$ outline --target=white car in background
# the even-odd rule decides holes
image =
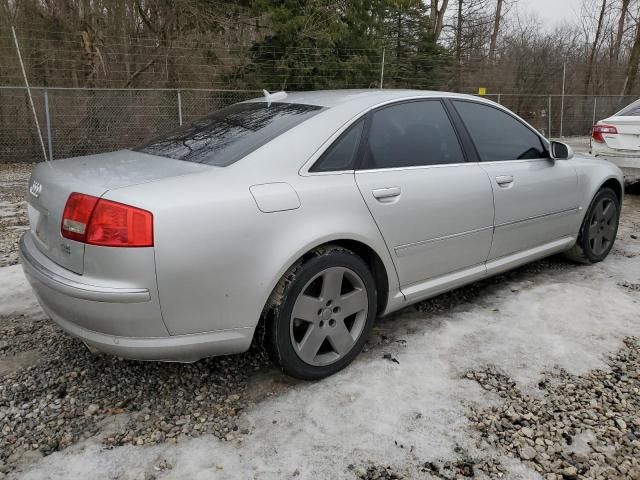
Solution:
[[[616,165],[623,171],[626,183],[640,181],[640,98],[611,117],[601,120],[592,127],[591,140],[591,155],[608,160]]]

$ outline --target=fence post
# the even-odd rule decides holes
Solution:
[[[566,71],[566,62],[564,62],[563,65],[562,88],[561,106],[560,125],[560,136],[562,139],[563,135],[563,131],[564,113],[565,93],[565,89]]]
[[[48,91],[47,87],[44,90],[44,97],[45,119],[47,133],[48,149],[49,160],[53,161],[52,139],[51,126],[49,106]]]
[[[500,92],[497,96],[497,103],[501,104],[501,95]]]
[[[178,112],[179,126],[183,126],[182,111],[182,107],[181,90],[179,89],[178,88],[177,93]]]
[[[380,89],[384,88],[383,87],[384,74],[385,58],[385,48],[383,47],[381,63],[380,82]]]
[[[594,100],[593,115],[592,125],[594,125],[596,122],[597,104],[597,96],[594,96]]]
[[[552,124],[551,113],[552,100],[551,95],[549,95],[548,100],[548,109],[547,113],[548,121],[548,128],[547,137],[551,138],[551,128]]]

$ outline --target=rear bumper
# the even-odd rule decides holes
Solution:
[[[623,173],[626,180],[633,180],[640,179],[640,154],[637,156],[632,156],[618,155],[607,152],[600,152],[593,148],[593,156],[600,159],[606,160],[616,165]]]
[[[241,328],[195,334],[170,336],[163,323],[158,299],[154,288],[131,286],[89,284],[83,277],[60,267],[45,256],[37,249],[28,231],[20,241],[20,256],[24,271],[43,309],[64,331],[99,351],[129,359],[188,362],[209,356],[237,353],[247,350],[251,344],[254,328]]]
[[[246,351],[250,346],[254,332],[253,328],[242,328],[199,334],[183,335],[164,337],[125,337],[108,335],[85,329],[65,320],[54,313],[48,312],[53,320],[68,334],[83,341],[86,345],[104,353],[133,360],[177,362],[193,362],[206,357],[239,353]]]

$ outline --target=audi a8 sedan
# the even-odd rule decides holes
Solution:
[[[575,155],[565,144],[548,141],[522,119],[496,103],[472,96],[424,91],[362,90],[278,93],[235,104],[134,149],[37,164],[33,171],[28,192],[29,227],[20,244],[22,266],[45,312],[66,332],[96,350],[130,359],[189,362],[205,357],[246,351],[254,340],[263,342],[275,361],[290,376],[316,380],[341,370],[359,354],[376,317],[466,284],[562,251],[583,264],[602,261],[609,253],[615,240],[623,193],[622,172],[609,162]]]

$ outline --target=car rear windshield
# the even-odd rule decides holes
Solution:
[[[191,124],[159,137],[133,150],[140,152],[190,162],[221,166],[230,165],[290,129],[317,114],[323,107],[310,105],[286,103],[251,102],[235,104],[217,111]]]
[[[637,100],[623,109],[619,112],[614,115],[616,116],[640,116],[640,100]]]

